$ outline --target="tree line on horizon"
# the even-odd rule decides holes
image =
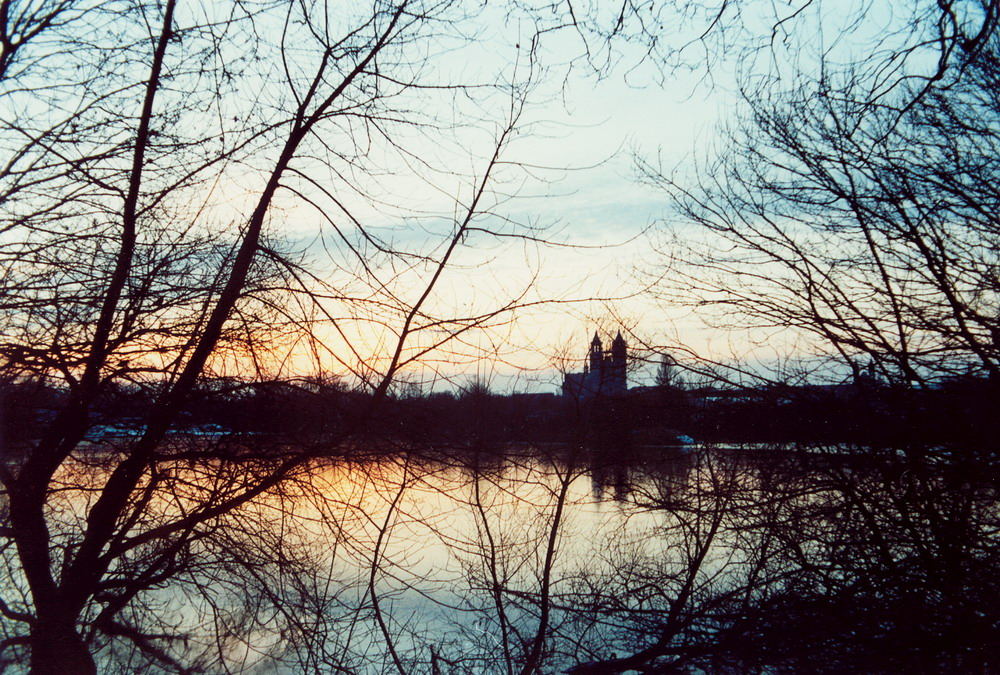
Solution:
[[[579,399],[556,393],[500,393],[482,385],[451,391],[420,393],[405,388],[381,403],[377,417],[361,423],[371,404],[371,392],[351,388],[336,380],[295,379],[245,383],[230,379],[206,383],[178,413],[170,434],[198,433],[236,440],[261,433],[290,442],[337,438],[345,428],[352,428],[356,441],[393,447],[399,443],[465,450],[479,448],[502,452],[507,443],[576,443],[622,447],[724,442],[739,443],[854,442],[880,445],[907,442],[942,443],[958,448],[983,444],[996,432],[992,415],[994,385],[988,378],[958,377],[931,389],[905,389],[868,379],[833,385],[771,383],[738,387],[724,385],[687,387],[681,382],[634,388],[626,396]],[[7,456],[16,456],[54,417],[67,396],[67,391],[23,383],[2,390],[1,436]],[[145,388],[124,388],[108,390],[93,406],[87,439],[97,451],[106,442],[142,433],[143,413],[154,402]]]

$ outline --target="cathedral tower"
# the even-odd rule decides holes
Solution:
[[[602,369],[604,358],[602,344],[596,330],[590,346],[588,364],[589,362],[589,372],[598,372]]]

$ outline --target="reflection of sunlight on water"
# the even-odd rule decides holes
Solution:
[[[566,487],[557,536],[553,592],[571,592],[573,585],[598,578],[617,567],[669,551],[667,513],[627,501],[661,499],[687,477],[689,458],[668,461],[651,473],[587,462],[513,455],[483,460],[479,456],[429,459],[401,453],[364,461],[324,460],[303,468],[276,489],[205,525],[206,535],[188,545],[189,565],[164,583],[138,595],[150,633],[166,627],[186,635],[181,659],[196,660],[216,647],[227,668],[234,672],[282,672],[296,650],[309,649],[330,654],[357,654],[363,663],[385,652],[385,639],[373,619],[378,612],[400,651],[418,650],[428,635],[450,635],[449,643],[471,649],[495,648],[481,623],[492,611],[498,586],[512,598],[508,621],[523,628],[535,621],[530,599],[538,591],[547,543],[562,485]],[[229,462],[214,460],[160,467],[153,481],[148,505],[132,525],[132,535],[166,524],[204,505],[235,495],[270,470],[267,461]],[[66,538],[80,532],[83,517],[106,474],[96,461],[67,467],[61,479],[65,489],[53,501],[53,511],[65,525]],[[141,548],[135,551],[136,566],[153,553]],[[118,573],[126,577],[134,572],[125,564]]]
[[[554,647],[544,672],[556,672],[575,659],[626,650],[655,633],[677,605],[699,608],[679,622],[680,639],[708,639],[732,610],[725,603],[758,591],[766,610],[772,593],[787,593],[786,576],[846,542],[848,547],[869,545],[850,538],[866,521],[844,521],[864,494],[868,510],[888,509],[878,527],[896,527],[893,515],[920,485],[909,458],[837,447],[792,453],[779,448],[724,448],[719,449],[577,452],[562,448],[495,455],[462,451],[390,454],[319,460],[300,468],[278,487],[187,532],[188,538],[146,542],[117,558],[106,576],[111,593],[155,568],[160,555],[176,544],[169,574],[138,589],[119,616],[148,635],[174,635],[180,639],[156,638],[178,661],[206,672],[263,673],[336,672],[372,673],[396,671],[389,645],[409,672],[430,672],[434,657],[462,664],[453,672],[490,672],[504,648],[514,663],[538,627],[547,546],[554,542],[548,640]],[[242,491],[266,475],[275,463],[261,458],[243,461],[200,460],[163,465],[144,484],[146,501],[117,545]],[[78,545],[86,515],[107,475],[107,457],[92,453],[63,468],[48,505],[55,555]],[[137,648],[123,639],[94,645],[103,671],[128,673]],[[5,549],[4,601],[28,597],[11,549]],[[923,477],[934,500],[940,488],[965,490],[971,483],[941,483],[930,473]],[[114,600],[94,601],[89,617]],[[860,564],[851,552],[835,564]],[[774,547],[790,536],[790,554]],[[848,501],[839,491],[846,480]]]

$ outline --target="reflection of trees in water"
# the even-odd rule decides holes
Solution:
[[[306,466],[282,488],[174,538],[116,542],[118,565],[101,590],[105,608],[129,605],[129,634],[116,638],[112,608],[89,617],[106,671],[130,671],[154,659],[180,671],[198,667],[214,672],[261,667],[298,672],[553,672],[571,667],[577,673],[771,670],[898,671],[903,669],[973,671],[995,667],[997,583],[996,488],[987,461],[941,452],[814,449],[808,452],[708,450],[670,458],[648,458],[623,466],[570,452],[427,457],[399,454]],[[237,462],[190,460],[152,477],[143,498],[150,503],[135,531],[153,531],[158,519],[172,524],[190,505],[224,497],[267,469],[268,459]],[[100,483],[94,466],[81,466],[62,477],[70,492],[54,506],[53,522],[75,523],[88,499],[81,478]],[[16,606],[24,592],[7,549],[4,616],[7,656],[17,639]],[[59,548],[75,545],[53,531]]]
[[[617,499],[596,509],[585,500],[573,501],[560,525],[564,534],[548,601],[552,608],[542,672],[568,667],[579,673],[614,673],[643,668],[661,672],[690,669],[742,672],[768,669],[885,672],[905,670],[983,670],[995,665],[996,628],[991,609],[999,598],[994,573],[997,567],[995,486],[989,483],[989,466],[963,455],[912,450],[902,452],[838,447],[791,450],[707,451],[671,461],[621,467],[603,464],[588,466],[595,496],[607,498],[606,485]],[[499,567],[502,590],[476,610],[476,635],[509,633],[538,622],[540,597],[529,579],[508,574],[512,565],[540,565],[520,548],[493,543],[487,560]],[[492,579],[469,573],[467,599]],[[512,672],[519,670],[518,639],[507,640]]]
[[[628,502],[635,486],[645,486],[654,480],[666,493],[687,481],[693,458],[685,448],[657,447],[653,452],[632,447],[623,446],[618,448],[590,452],[587,461],[594,499],[601,500],[612,499],[617,502]]]
[[[626,647],[593,654],[598,663],[578,666],[574,672],[602,673],[619,672],[658,661],[676,668],[694,667],[741,672],[769,668],[836,671],[979,670],[995,664],[996,627],[989,608],[996,604],[995,487],[983,483],[984,468],[965,458],[860,454],[852,457],[845,448],[752,463],[720,454],[703,454],[684,490],[665,489],[654,480],[645,485],[646,498],[636,496],[636,502],[666,512],[664,540],[673,542],[660,559],[617,566],[610,578],[597,574],[587,587],[587,594],[604,598],[599,609],[580,612],[579,621],[612,625]],[[610,652],[631,654],[614,660]]]

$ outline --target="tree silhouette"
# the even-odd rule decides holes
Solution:
[[[743,109],[720,143],[721,151],[703,166],[693,184],[648,167],[649,177],[669,190],[680,213],[711,236],[686,252],[668,251],[678,262],[676,293],[663,284],[664,295],[718,310],[716,318],[730,325],[785,329],[809,336],[860,375],[873,364],[878,376],[892,383],[918,384],[969,373],[998,376],[996,252],[999,230],[996,218],[997,148],[994,130],[998,116],[996,2],[942,3],[916,3],[913,16],[869,55],[843,63],[835,46],[818,52],[801,37],[811,24],[798,25],[785,64],[792,71],[779,77],[747,76],[742,88]]]
[[[191,631],[154,589],[175,580],[210,606],[219,599],[211,587],[283,574],[309,562],[273,540],[275,560],[262,561],[261,535],[271,521],[265,503],[293,493],[314,457],[330,453],[351,430],[343,427],[320,443],[252,448],[178,438],[171,427],[195,399],[209,374],[265,380],[298,352],[331,358],[367,386],[369,417],[400,369],[465,333],[485,326],[517,301],[502,300],[469,316],[450,317],[433,306],[434,292],[458,256],[484,237],[515,235],[508,222],[502,234],[482,218],[497,204],[492,187],[515,129],[534,70],[530,60],[491,80],[468,83],[442,81],[426,66],[428,48],[467,42],[462,28],[471,11],[455,2],[383,2],[334,14],[323,3],[189,4],[168,2],[2,4],[0,19],[3,115],[0,199],[5,205],[0,246],[3,379],[47,381],[67,392],[55,418],[39,425],[30,443],[5,448],[5,561],[14,599],[3,602],[7,651],[37,672],[95,672],[94,654],[123,655],[125,667],[222,667],[234,641],[244,639],[264,617],[215,606],[219,643],[200,652],[181,648]],[[423,181],[457,191],[444,225],[409,249],[379,236],[364,205],[382,201],[392,174],[409,165]],[[102,439],[89,435],[100,398],[122,384],[140,388],[150,402],[125,438]],[[478,166],[468,176],[434,165],[427,141],[463,138],[473,126],[487,132]],[[327,226],[325,265],[281,230],[307,210]],[[463,117],[462,101],[499,112],[480,127],[481,114]],[[375,357],[362,346],[367,327],[381,340]],[[414,101],[438,98],[422,112]],[[274,611],[292,611],[271,597]],[[275,506],[279,520],[292,514]]]

